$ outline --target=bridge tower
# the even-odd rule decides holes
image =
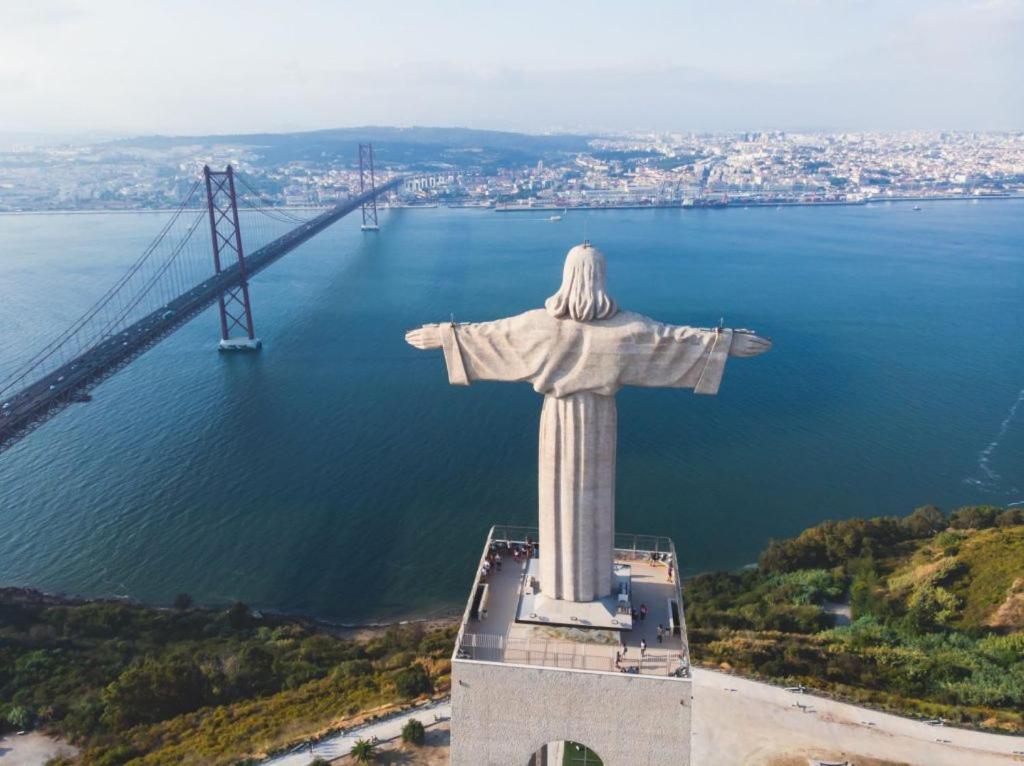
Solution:
[[[375,189],[375,182],[372,143],[359,144],[360,192],[360,196]],[[362,205],[362,222],[361,231],[379,231],[376,201],[376,195]]]
[[[217,276],[236,268],[239,279],[220,293],[218,301],[221,331],[221,340],[219,346],[220,351],[241,350],[252,351],[261,349],[261,341],[255,336],[237,206],[233,168],[229,164],[225,171],[212,171],[209,166],[204,166],[204,171],[215,271]],[[221,263],[234,257],[235,263]],[[244,335],[231,335],[236,329]]]

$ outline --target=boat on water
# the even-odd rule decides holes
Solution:
[[[913,208],[914,211],[921,211],[922,209],[920,205],[914,205]]]
[[[556,214],[549,216],[549,221],[554,222],[561,221],[567,212],[567,208],[562,210],[562,214]]]

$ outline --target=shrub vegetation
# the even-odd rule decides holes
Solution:
[[[422,745],[425,740],[425,726],[417,719],[414,718],[407,721],[402,730],[401,737],[403,742],[416,745]]]
[[[364,642],[336,637],[307,622],[256,616],[242,603],[220,613],[177,604],[175,610],[161,610],[120,602],[65,602],[29,591],[0,589],[0,728],[24,728],[36,722],[82,747],[81,763],[114,766],[121,764],[232,764],[306,738],[361,712],[447,688],[453,629],[426,631],[420,626],[397,627]]]
[[[737,573],[711,573],[695,577],[684,585],[691,651],[694,662],[712,664],[788,683],[800,683],[893,711],[1021,732],[1024,725],[1024,513],[985,506],[962,507],[946,517],[934,506],[925,506],[906,517],[827,521],[789,540],[771,541],[755,568]],[[838,625],[836,616],[849,610],[850,623]]]
[[[0,589],[0,731],[39,725],[80,745],[79,763],[96,766],[240,763],[324,732],[365,711],[375,711],[448,689],[454,627],[428,631],[419,626],[395,627],[364,641],[341,638],[305,621],[257,615],[240,602],[221,612],[192,608],[191,599],[177,597],[174,609],[162,610],[120,602],[60,600],[19,589]],[[802,683],[857,702],[901,712],[1022,733],[1024,721],[1024,512],[980,506],[959,509],[948,516],[928,505],[905,517],[827,521],[791,539],[771,542],[754,569],[700,575],[684,584],[692,659],[787,683]],[[415,743],[423,730],[408,723],[402,738]],[[850,624],[836,624],[846,611]]]

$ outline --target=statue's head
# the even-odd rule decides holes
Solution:
[[[617,308],[613,299],[608,295],[606,287],[606,263],[603,255],[586,240],[582,245],[575,246],[568,252],[564,266],[562,283],[560,289],[546,301],[545,306],[548,312],[556,318],[568,318],[578,321],[586,321],[606,319],[615,315]]]

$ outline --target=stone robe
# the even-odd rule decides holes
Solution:
[[[540,592],[551,598],[585,602],[611,595],[612,586],[615,502],[616,410],[614,395],[622,386],[693,388],[696,393],[715,394],[718,390],[732,340],[732,330],[710,330],[664,324],[632,312],[620,311],[608,319],[584,322],[555,318],[542,308],[497,321],[440,326],[450,384],[466,385],[475,380],[528,382],[544,397],[539,438]]]

